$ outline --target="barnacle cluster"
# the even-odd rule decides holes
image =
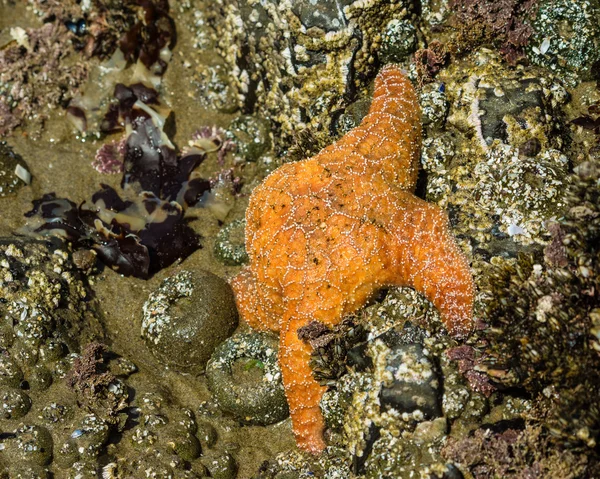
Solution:
[[[564,151],[568,143],[562,106],[570,97],[558,78],[543,77],[536,67],[507,68],[498,55],[482,49],[460,65],[453,65],[437,76],[445,85],[445,97],[449,107],[447,116],[441,115],[436,124],[437,128],[428,128],[429,135],[424,144],[422,165],[427,175],[427,199],[435,201],[449,211],[457,234],[470,238],[472,246],[492,253],[548,241],[544,221],[559,213],[564,206],[564,192],[569,180],[570,163]],[[469,72],[461,76],[459,70]]]
[[[218,2],[225,13],[225,24],[219,26],[218,47],[230,69],[239,94],[240,102],[246,112],[255,111],[272,120],[279,127],[278,146],[284,146],[300,131],[306,128],[328,131],[333,113],[343,108],[356,91],[363,88],[376,71],[381,44],[386,41],[379,32],[388,31],[390,22],[410,21],[413,13],[412,3],[403,0],[389,2],[380,0],[329,2],[261,2],[242,0],[222,0]],[[407,55],[412,48],[404,48]]]
[[[600,43],[600,27],[597,19],[600,14],[600,6],[597,1],[583,0],[576,2],[565,0],[548,0],[540,3],[539,8],[535,16],[531,21],[532,33],[527,49],[528,56],[532,63],[543,65],[551,70],[575,71],[584,77],[589,77],[600,61],[599,47]]]
[[[498,260],[489,275],[487,314],[490,325],[486,335],[490,343],[484,363],[488,374],[499,384],[521,387],[536,395],[541,407],[548,409],[546,423],[550,431],[567,443],[583,443],[594,448],[600,433],[600,410],[594,398],[600,394],[600,337],[599,332],[600,288],[600,171],[598,163],[587,162],[577,166],[572,185],[567,194],[568,209],[552,228],[553,240],[545,249],[545,256],[531,254],[521,255],[515,260]]]

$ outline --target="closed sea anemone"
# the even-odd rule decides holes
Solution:
[[[179,156],[164,130],[168,117],[161,112],[155,91],[140,84],[129,87],[120,84],[115,87],[116,102],[108,112],[103,123],[106,131],[118,131],[125,124],[126,139],[122,148],[123,174],[119,190],[104,184],[91,198],[78,205],[66,198],[58,198],[52,192],[33,202],[33,209],[26,214],[27,224],[18,232],[36,237],[57,236],[81,246],[94,250],[105,264],[124,275],[144,278],[201,248],[200,237],[189,226],[185,214],[188,207],[196,204],[211,189],[210,181],[200,177],[195,170],[205,159],[207,151],[199,147],[189,148]]]

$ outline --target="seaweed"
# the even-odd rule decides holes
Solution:
[[[437,40],[432,40],[427,48],[417,50],[414,55],[414,59],[417,76],[417,81],[420,87],[427,83],[430,83],[447,61],[449,56],[446,46]]]
[[[83,51],[86,56],[110,57],[119,47],[128,61],[134,63],[139,59],[148,68],[154,67],[156,73],[161,74],[166,66],[165,61],[160,58],[161,52],[165,47],[172,49],[176,40],[175,24],[169,13],[169,5],[167,0],[92,0],[85,10],[78,0],[33,0],[36,10],[42,13],[44,21],[60,23],[74,34],[71,40],[77,50]]]
[[[172,49],[176,41],[176,33],[174,21],[169,15],[169,5],[168,0],[137,0],[136,2],[142,10],[139,20],[119,39],[118,44],[128,61],[134,62],[139,59],[148,69],[154,67],[154,73],[161,75],[166,68],[167,64],[161,56],[161,52],[165,47]]]
[[[532,27],[525,22],[526,17],[531,14],[537,5],[538,0],[449,0],[449,7],[454,13],[451,22],[458,31],[457,39],[455,45],[458,50],[467,51],[480,44],[489,43],[497,46],[502,57],[510,64],[514,64],[524,57],[524,49],[533,33]]]
[[[156,97],[151,90],[139,85],[130,87],[119,84],[114,91],[117,99],[117,119],[123,121],[129,133],[122,146],[123,174],[119,191],[105,184],[88,200],[78,206],[73,202],[50,193],[33,202],[33,209],[26,214],[27,224],[19,232],[35,236],[58,236],[82,247],[93,249],[104,263],[124,275],[144,278],[201,248],[200,237],[188,226],[185,211],[189,206],[194,205],[211,189],[210,181],[200,177],[194,171],[205,159],[205,151],[197,148],[189,149],[179,157],[164,131],[164,118],[142,100],[157,105]],[[119,120],[114,127],[120,127]]]
[[[43,123],[49,111],[58,107],[66,108],[71,100],[77,97],[79,90],[88,78],[90,66],[78,61],[77,51],[81,51],[86,55],[107,58],[114,54],[130,63],[139,62],[148,77],[164,75],[177,36],[174,21],[169,15],[169,5],[167,0],[94,0],[90,2],[47,0],[30,0],[45,23],[39,28],[26,30],[18,28],[13,29],[15,40],[0,50],[0,136],[8,134],[27,120]],[[87,128],[84,110],[72,104],[68,110],[78,129],[83,132]]]

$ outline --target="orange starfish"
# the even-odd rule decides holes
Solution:
[[[313,378],[309,363],[311,347],[298,338],[297,330],[315,320],[331,326],[340,322],[343,316],[360,308],[374,292],[386,285],[410,286],[423,293],[437,307],[450,334],[461,337],[472,329],[473,282],[468,265],[450,233],[446,214],[438,207],[414,196],[421,145],[420,111],[416,93],[410,82],[396,66],[383,68],[376,80],[373,100],[369,112],[360,125],[310,159],[281,166],[253,191],[246,215],[246,247],[251,263],[231,281],[241,316],[254,329],[280,331],[279,357],[296,440],[300,448],[316,453],[326,447],[322,435],[324,424],[319,405],[324,389]]]

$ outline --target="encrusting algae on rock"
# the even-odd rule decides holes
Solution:
[[[250,264],[232,280],[238,308],[243,319],[255,329],[280,331],[279,357],[296,440],[300,448],[316,453],[326,447],[322,436],[324,422],[318,405],[325,389],[314,380],[309,363],[312,347],[299,338],[299,329],[316,322],[331,326],[339,323],[344,316],[357,310],[380,288],[387,285],[410,286],[423,293],[440,310],[445,327],[454,336],[464,336],[472,330],[473,282],[469,267],[449,231],[447,216],[441,209],[414,196],[421,145],[421,114],[416,93],[410,82],[396,66],[387,66],[377,76],[371,109],[361,124],[338,141],[310,159],[284,165],[271,174],[252,194],[246,216],[246,243]]]

